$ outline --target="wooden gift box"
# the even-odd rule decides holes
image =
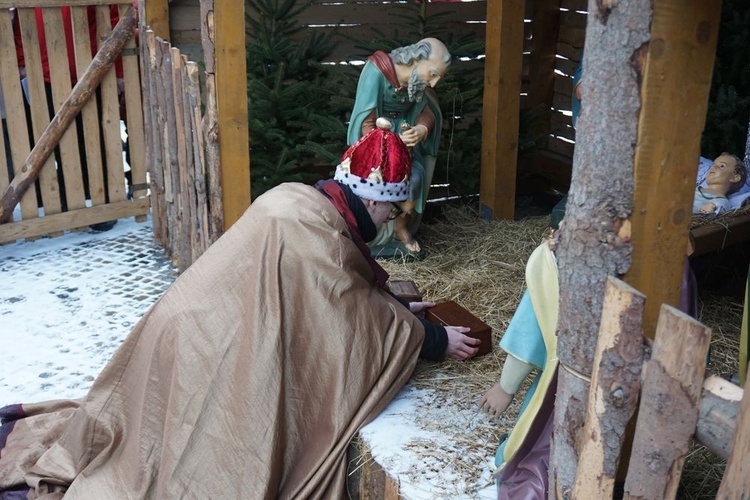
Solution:
[[[488,353],[492,351],[493,344],[492,339],[492,331],[490,327],[463,307],[453,301],[449,301],[438,304],[431,308],[425,310],[425,319],[444,326],[463,326],[471,328],[471,331],[465,335],[474,338],[478,338],[481,342],[478,347],[479,350],[476,356],[480,356]]]
[[[396,296],[408,302],[420,302],[423,300],[423,296],[419,291],[414,281],[388,281],[388,290]]]

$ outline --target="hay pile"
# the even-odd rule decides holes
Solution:
[[[441,301],[454,300],[468,309],[492,327],[495,346],[492,354],[467,362],[448,360],[439,363],[420,361],[411,384],[416,389],[426,389],[432,394],[430,404],[437,411],[457,411],[469,416],[464,429],[457,433],[454,422],[445,422],[431,413],[415,417],[423,420],[420,424],[433,431],[449,433],[449,444],[428,439],[415,440],[408,445],[422,462],[415,466],[414,474],[431,474],[431,481],[452,481],[456,495],[469,495],[487,485],[488,457],[493,457],[501,435],[512,428],[525,386],[503,416],[495,421],[476,411],[478,398],[498,380],[505,354],[496,346],[513,314],[524,290],[524,272],[526,260],[548,231],[549,216],[532,217],[521,221],[482,221],[471,207],[443,207],[440,220],[421,226],[420,237],[428,253],[423,261],[380,261],[394,280],[414,280],[427,300]],[[726,376],[736,373],[740,318],[742,305],[722,297],[703,295],[701,299],[701,321],[714,330],[710,371]],[[714,498],[724,467],[724,462],[700,445],[695,445],[685,464],[682,493],[686,499]],[[461,476],[461,487],[456,490],[456,474]]]

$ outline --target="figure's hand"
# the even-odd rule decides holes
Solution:
[[[435,306],[436,302],[424,301],[422,302],[409,302],[409,308],[411,312],[416,314],[421,313],[426,309]]]
[[[458,360],[465,360],[474,356],[478,351],[478,345],[482,342],[478,339],[469,337],[463,334],[470,332],[470,327],[454,326],[445,326],[448,337],[448,345],[445,352],[448,356]]]
[[[418,124],[400,134],[400,137],[407,147],[413,147],[427,138],[429,134],[429,131],[425,125]]]
[[[503,413],[506,410],[513,398],[513,395],[508,393],[502,389],[500,382],[498,382],[485,392],[479,402],[479,406],[481,410],[491,415],[496,417]]]
[[[705,214],[710,214],[715,212],[717,208],[715,204],[713,203],[707,203],[700,208],[700,213]]]

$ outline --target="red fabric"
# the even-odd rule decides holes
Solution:
[[[374,129],[359,140],[346,151],[342,157],[342,162],[350,158],[350,173],[366,180],[372,172],[380,168],[383,182],[392,183],[400,183],[410,178],[411,170],[411,158],[408,149],[400,138],[393,132],[383,129]]]
[[[76,67],[74,45],[73,31],[70,6],[61,7],[69,68],[71,76],[71,83],[76,84],[78,75]],[[45,82],[50,83],[49,64],[43,18],[43,10],[40,6],[35,11],[36,22],[40,47],[42,67]],[[89,36],[92,49],[92,58],[98,49],[96,31],[96,11],[95,6],[87,6],[87,13],[89,28]],[[25,67],[25,61],[18,17],[14,17],[14,34],[19,67]],[[119,14],[117,5],[110,5],[111,27],[115,26],[119,20]],[[118,58],[115,63],[117,78],[123,78],[122,58]],[[133,7],[137,9],[137,3]]]
[[[392,85],[394,89],[402,87],[402,86],[398,80],[395,69],[395,65],[389,55],[382,51],[377,51],[367,58],[375,65]]]

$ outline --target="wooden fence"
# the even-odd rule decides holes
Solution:
[[[35,183],[31,184],[20,199],[20,206],[10,221],[0,225],[0,244],[22,238],[33,239],[42,235],[57,236],[67,229],[84,228],[96,223],[132,216],[141,221],[145,219],[150,207],[147,191],[140,75],[135,36],[125,43],[120,57],[107,73],[96,91],[63,133],[59,142],[53,141],[54,153],[48,156]],[[55,133],[55,114],[71,107],[74,84],[85,76],[97,50],[111,34],[116,20],[132,7],[132,0],[112,0],[110,5],[89,5],[82,1],[46,0],[37,8],[32,1],[0,0],[0,83],[5,104],[5,115],[2,125],[3,139],[0,143],[0,193],[5,193],[12,181],[26,171],[25,165],[36,145]],[[129,173],[127,177],[121,134],[121,118],[126,125]]]
[[[187,269],[223,231],[220,175],[218,155],[207,153],[207,148],[216,147],[217,139],[211,119],[203,119],[199,63],[191,61],[176,48],[154,35],[153,31],[146,30],[143,36],[144,84],[144,97],[147,138],[147,161],[152,166],[151,189],[153,212],[154,234],[180,271]],[[213,92],[209,84],[208,93]],[[205,109],[213,108],[209,103]]]

